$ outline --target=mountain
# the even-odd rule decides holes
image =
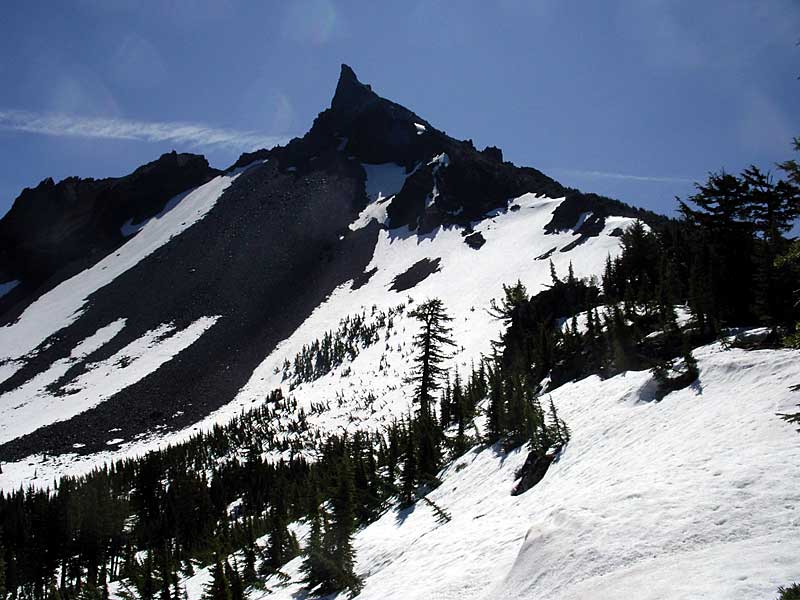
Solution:
[[[352,537],[353,572],[364,583],[359,598],[678,598],[762,599],[800,575],[796,567],[800,437],[779,415],[795,411],[800,373],[797,351],[765,343],[775,332],[747,325],[706,335],[695,310],[686,306],[689,260],[658,273],[674,290],[643,276],[635,281],[650,306],[639,314],[631,288],[603,289],[626,259],[650,275],[666,262],[647,235],[662,230],[682,252],[688,238],[665,217],[563,186],[538,170],[504,162],[501,150],[454,139],[411,111],[379,96],[343,64],[330,108],[320,113],[307,133],[283,146],[245,154],[224,172],[212,169],[203,157],[172,153],[119,179],[47,181],[22,193],[0,224],[0,424],[0,491],[31,490],[0,498],[0,525],[14,530],[7,572],[30,584],[30,597],[39,597],[60,568],[62,597],[91,597],[103,580],[113,600],[146,597],[135,589],[151,561],[175,559],[165,593],[201,600],[226,561],[245,570],[250,550],[262,584],[247,590],[247,600],[310,597],[301,555],[273,557],[275,530],[307,549],[314,538],[314,513],[337,510],[348,498],[315,498],[328,478],[337,484],[354,465],[359,510],[374,502]],[[433,297],[443,301],[455,345],[440,364],[448,379],[443,396],[471,393],[473,414],[460,423],[440,417],[443,455],[435,482],[421,482],[407,503],[396,485],[417,450],[411,441],[420,413],[409,378],[419,356],[417,308]],[[524,387],[528,413],[504,415],[507,428],[534,422],[554,439],[490,437],[493,394],[499,389],[509,409]],[[551,365],[531,382],[513,378],[539,363]],[[504,380],[506,353],[523,367]],[[641,360],[623,364],[626,342]],[[169,521],[179,537],[159,538]],[[98,551],[103,526],[112,540]],[[89,477],[57,484],[59,476]],[[638,344],[616,334],[637,334]]]
[[[320,113],[307,135],[284,146],[245,155],[223,174],[210,169],[202,156],[169,154],[123,178],[96,181],[71,178],[56,184],[49,180],[23,192],[0,224],[0,245],[6,278],[22,282],[8,294],[0,340],[2,380],[0,387],[0,460],[19,460],[32,453],[92,452],[152,431],[183,429],[233,400],[276,345],[294,332],[325,299],[349,280],[365,284],[374,273],[382,234],[419,244],[426,240],[462,239],[470,261],[484,262],[490,254],[502,251],[499,240],[482,248],[490,222],[525,194],[564,200],[536,209],[537,242],[528,246],[527,264],[553,250],[563,255],[557,264],[570,260],[575,249],[591,240],[581,251],[603,261],[611,246],[602,233],[618,235],[621,229],[607,225],[623,215],[659,222],[659,217],[614,201],[566,189],[537,170],[505,163],[498,148],[475,149],[471,142],[454,140],[405,108],[379,97],[344,64],[330,108]],[[424,250],[394,290],[410,291],[421,278],[448,267],[446,258]],[[494,274],[493,294],[517,275],[486,265]],[[380,278],[395,278],[413,264],[382,264]]]

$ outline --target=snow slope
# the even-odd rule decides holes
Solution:
[[[34,457],[13,463],[4,463],[0,481],[0,488],[12,488],[21,485],[47,485],[55,474],[80,474],[117,457],[140,455],[157,447],[187,438],[198,429],[208,429],[263,401],[271,391],[279,387],[291,391],[281,372],[284,361],[291,360],[303,346],[322,336],[323,332],[336,329],[342,317],[375,309],[385,311],[400,304],[412,305],[429,297],[440,297],[453,318],[453,336],[461,345],[448,366],[466,372],[471,362],[490,352],[490,341],[498,336],[502,325],[486,312],[491,299],[502,296],[502,285],[521,280],[533,295],[551,283],[549,261],[536,259],[550,250],[564,248],[578,238],[573,229],[546,236],[542,230],[561,200],[526,194],[509,202],[509,209],[494,211],[472,227],[487,240],[478,251],[463,242],[463,230],[443,227],[421,237],[405,228],[381,231],[367,272],[375,271],[368,281],[356,290],[349,282],[336,289],[289,338],[266,357],[234,400],[189,429],[166,435],[152,434],[111,450],[89,456]],[[291,392],[308,414],[310,440],[316,430],[324,432],[378,428],[409,411],[410,399],[404,391],[403,381],[407,373],[416,322],[407,317],[398,317],[388,338],[364,350],[353,360],[315,381],[297,386]],[[571,261],[576,276],[589,276],[602,271],[607,255],[619,253],[619,240],[610,233],[633,222],[630,218],[608,217],[604,232],[567,252],[554,251],[550,257],[558,272],[565,277]],[[375,198],[396,190],[403,168],[391,164],[368,166],[368,189]],[[420,260],[440,258],[439,270],[404,292],[389,291],[394,279]],[[297,415],[287,414],[277,426],[285,428]],[[329,408],[321,413],[310,413],[311,405],[325,405]],[[146,231],[149,224],[131,240],[135,241]]]
[[[498,336],[502,325],[487,312],[491,299],[502,296],[502,285],[522,280],[532,295],[551,283],[549,261],[535,259],[554,247],[562,248],[576,239],[573,231],[543,236],[543,229],[560,201],[527,194],[508,203],[518,206],[518,210],[499,211],[473,226],[487,241],[478,251],[464,243],[461,230],[454,228],[438,229],[427,235],[419,236],[404,229],[382,231],[367,271],[376,270],[367,283],[354,291],[350,285],[341,286],[282,344],[259,366],[236,400],[210,417],[218,421],[222,415],[231,416],[277,387],[286,387],[278,371],[286,358],[290,360],[304,345],[320,336],[324,331],[333,330],[343,316],[373,308],[387,310],[397,304],[424,300],[433,297],[441,298],[453,318],[453,336],[461,346],[449,366],[462,365],[462,372],[472,361],[490,353],[490,341]],[[341,419],[329,413],[315,419],[322,429],[377,427],[408,410],[409,402],[402,385],[411,351],[411,339],[418,326],[412,319],[397,319],[393,333],[385,342],[366,349],[353,362],[314,382],[298,386],[292,393],[307,408],[313,403],[335,403],[338,394],[351,398],[372,393],[380,400],[369,408],[369,417],[362,420],[347,410],[341,411]],[[633,220],[610,216],[602,234],[566,253],[556,252],[551,257],[558,272],[565,276],[571,261],[577,277],[601,272],[607,256],[619,252],[618,239],[609,235],[615,228],[628,225]],[[411,289],[401,292],[389,291],[394,278],[422,259],[440,258],[439,269]]]
[[[69,368],[108,342],[123,329],[126,319],[121,319],[103,328],[79,345],[68,359],[56,361],[50,368],[19,387],[0,396],[0,443],[17,438],[50,423],[67,419],[93,407],[154,371],[194,342],[217,321],[218,317],[203,317],[178,332],[172,324],[165,324],[134,341],[106,360],[86,365],[85,371],[68,382],[62,395],[55,394],[47,388],[68,373]]]
[[[659,403],[649,401],[653,384],[649,372],[630,372],[602,382],[597,376],[560,387],[551,396],[572,430],[572,440],[541,483],[521,496],[511,497],[516,471],[526,459],[524,450],[504,454],[497,449],[475,449],[442,472],[443,483],[429,497],[452,516],[451,522],[438,523],[431,508],[421,503],[406,512],[391,510],[356,535],[357,571],[366,584],[359,599],[510,599],[716,599],[753,600],[773,597],[777,586],[800,578],[800,519],[796,507],[800,498],[800,435],[774,413],[790,410],[800,399],[789,387],[800,382],[798,352],[725,350],[718,344],[696,350],[701,375],[697,385],[668,395]],[[273,593],[253,595],[259,600],[296,598],[302,589],[298,570],[301,560],[297,558],[282,569],[293,577],[288,585],[267,581]]]

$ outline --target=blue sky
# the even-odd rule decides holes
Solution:
[[[451,135],[501,147],[507,160],[541,169],[564,183],[666,213],[674,208],[674,198],[691,192],[693,182],[722,167],[735,172],[752,163],[768,168],[791,155],[791,138],[800,133],[800,1],[702,0],[543,0],[360,2],[304,0],[266,2],[223,0],[85,0],[37,2],[10,2],[0,14],[0,214],[22,190],[46,177],[121,175],[171,149],[204,153],[215,167],[229,166],[242,151],[279,142],[307,131],[317,113],[329,104],[342,61],[347,63],[380,94],[405,105]]]

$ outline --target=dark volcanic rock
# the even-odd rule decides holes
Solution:
[[[25,285],[24,290],[30,291],[50,280],[50,287],[77,271],[92,265],[125,241],[120,229],[127,222],[138,223],[159,213],[173,196],[209,181],[217,173],[202,156],[171,152],[123,177],[97,180],[71,177],[57,183],[48,178],[32,189],[26,188],[15,201],[11,209],[0,221],[0,271],[9,279],[20,279]],[[0,312],[11,304],[6,300],[0,307]],[[74,261],[78,268],[69,268]]]
[[[476,250],[478,250],[487,242],[480,232],[474,232],[464,237],[464,242],[470,247]]]
[[[584,194],[575,190],[568,189],[564,195],[566,199],[554,210],[552,218],[544,227],[546,233],[550,234],[570,230],[577,224],[581,216],[585,213],[591,213],[590,217],[586,219],[576,233],[592,237],[598,235],[605,226],[605,218],[610,215],[623,216],[641,220],[657,228],[669,220],[665,217],[646,210],[630,206],[622,202],[593,194]]]
[[[554,247],[542,254],[536,257],[534,260],[546,260],[551,257],[553,253],[557,250],[557,247]]]
[[[362,287],[367,284],[374,274],[378,271],[377,266],[372,269],[364,272],[353,279],[351,286],[351,290],[356,290]]]
[[[389,289],[398,292],[404,291],[412,288],[432,274],[440,270],[440,258],[430,259],[425,258],[412,265],[409,269],[394,278]]]
[[[562,448],[561,445],[542,454],[531,451],[517,476],[519,478],[519,482],[512,492],[513,496],[521,495],[539,483],[544,477],[549,469],[550,465],[556,460]]]

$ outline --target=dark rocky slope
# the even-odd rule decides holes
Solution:
[[[0,281],[19,280],[23,283],[13,294],[0,300],[0,314],[7,312],[13,304],[27,296],[37,296],[73,274],[94,264],[125,241],[121,228],[126,223],[139,223],[158,214],[175,195],[208,181],[219,172],[211,168],[203,156],[171,152],[123,177],[100,179],[71,177],[57,183],[48,177],[34,188],[26,188],[15,201],[11,209],[0,221]]]

